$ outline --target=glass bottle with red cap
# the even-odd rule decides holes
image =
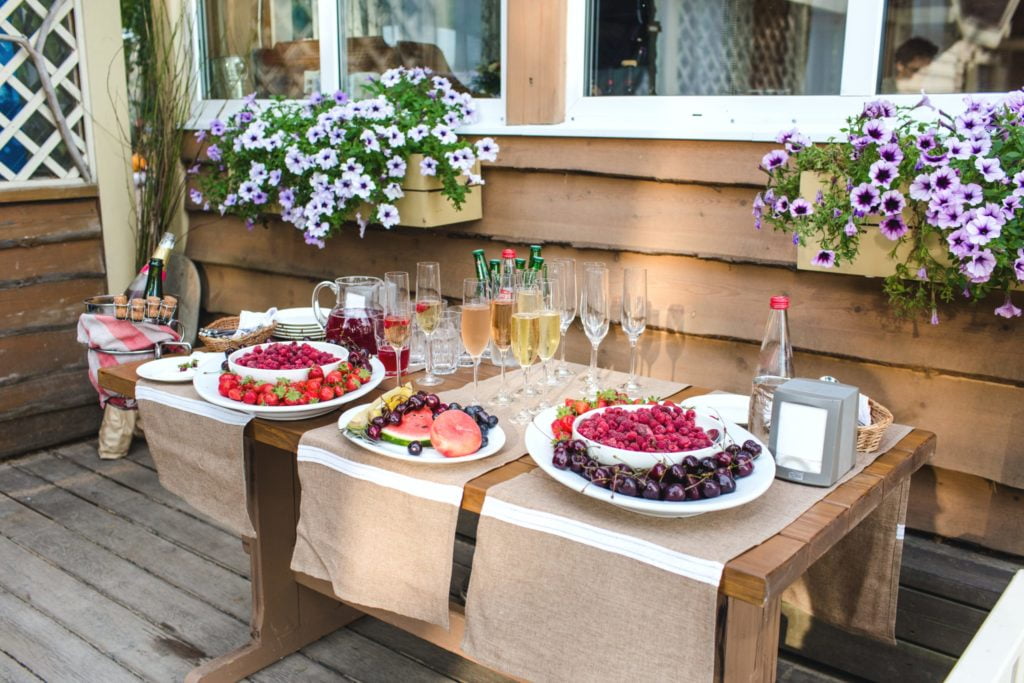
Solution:
[[[748,429],[756,437],[764,442],[768,442],[771,426],[772,404],[775,389],[793,376],[792,349],[789,334],[787,314],[789,306],[789,298],[785,296],[773,296],[770,300],[770,311],[759,355],[758,366],[753,379],[748,421]]]

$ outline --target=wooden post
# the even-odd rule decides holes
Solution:
[[[778,654],[781,611],[781,598],[777,596],[767,600],[762,606],[731,597],[726,598],[724,637],[719,641],[722,648],[721,679],[727,683],[750,682],[769,682],[775,680]]]
[[[512,0],[508,3],[507,20],[509,41],[506,60],[506,118],[509,125],[562,123],[565,117],[565,88],[567,13],[567,0]]]

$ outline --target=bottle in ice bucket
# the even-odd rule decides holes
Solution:
[[[748,430],[758,438],[767,444],[770,434],[773,396],[777,387],[793,377],[792,350],[789,335],[787,315],[789,304],[789,298],[785,296],[773,296],[770,300],[770,311],[759,356],[758,366],[753,379],[748,421]]]

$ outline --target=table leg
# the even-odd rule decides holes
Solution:
[[[776,597],[759,606],[729,596],[726,600],[724,627],[721,634],[723,655],[721,663],[721,679],[726,683],[774,681],[776,677],[781,611],[781,597]]]
[[[186,678],[189,683],[236,681],[269,665],[362,616],[359,611],[296,583],[290,568],[298,518],[299,487],[295,454],[247,440],[247,472],[250,513],[257,538],[243,540],[250,555],[252,591],[251,641],[245,645],[203,664],[190,672]]]

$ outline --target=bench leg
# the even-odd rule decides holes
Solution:
[[[779,638],[781,602],[779,597],[769,600],[761,607],[729,596],[726,600],[725,624],[720,637],[723,654],[720,667],[721,679],[727,683],[771,682],[776,679]]]
[[[250,441],[247,447],[250,513],[257,535],[255,539],[243,539],[251,560],[252,599],[251,640],[245,645],[201,665],[189,673],[185,680],[191,683],[215,683],[239,680],[273,663],[362,616],[361,612],[296,583],[290,567],[298,515],[299,486],[294,454]]]

